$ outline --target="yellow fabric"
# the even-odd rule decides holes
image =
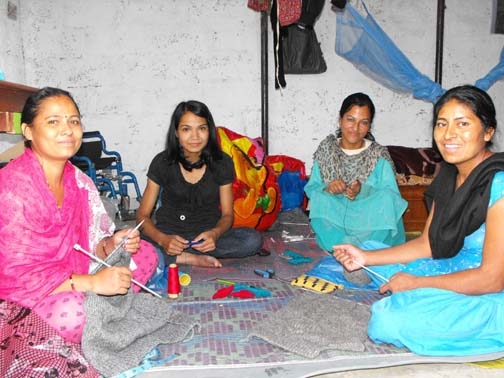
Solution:
[[[343,284],[335,284],[325,280],[311,276],[301,275],[291,281],[291,285],[303,288],[322,293],[330,293],[336,290],[336,289],[341,290],[345,289]]]
[[[253,145],[248,137],[242,137],[231,139],[226,132],[225,128],[218,127],[217,130],[222,151],[229,155],[232,158],[235,170],[236,178],[233,191],[234,197],[234,220],[233,227],[248,227],[260,229],[267,226],[272,223],[271,219],[264,227],[262,224],[263,216],[270,214],[276,216],[274,212],[279,209],[278,202],[279,194],[277,188],[271,186],[267,186],[268,170],[266,166],[255,162],[255,159],[247,154]]]

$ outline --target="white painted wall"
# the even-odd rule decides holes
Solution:
[[[38,87],[49,85],[69,89],[78,100],[87,130],[99,129],[105,136],[110,148],[121,151],[126,168],[136,174],[143,189],[147,168],[153,156],[162,149],[172,110],[182,100],[199,99],[208,105],[217,123],[253,137],[261,135],[260,55],[260,14],[246,7],[247,0],[148,0],[10,0],[18,4],[18,20],[13,22],[5,17],[7,0],[0,0],[0,67],[5,71],[7,80]],[[309,173],[312,164],[311,157],[321,139],[335,130],[341,101],[349,94],[358,91],[367,92],[375,102],[377,112],[373,128],[377,140],[385,145],[427,146],[431,145],[430,124],[432,104],[414,99],[410,95],[394,93],[367,78],[334,52],[336,24],[330,1],[326,0],[325,8],[315,27],[328,67],[327,73],[317,75],[286,75],[287,87],[280,91],[273,88],[274,75],[272,33],[268,35],[270,106],[269,120],[270,154],[287,154],[305,161]],[[498,61],[504,40],[504,36],[490,34],[493,0],[446,0],[443,87],[475,82],[489,71]],[[418,70],[430,77],[434,78],[437,0],[368,0],[366,4],[377,21]],[[501,80],[489,90],[497,105],[499,122],[504,128],[504,84]],[[504,138],[499,130],[495,147],[502,150]],[[0,148],[12,142],[2,138]]]

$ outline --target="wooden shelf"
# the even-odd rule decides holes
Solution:
[[[403,220],[406,232],[423,231],[428,215],[427,208],[424,199],[424,193],[428,185],[400,185],[399,189],[402,196],[408,203],[408,207],[403,215]]]
[[[37,88],[27,86],[19,84],[4,81],[0,81],[0,112],[22,112],[23,107],[26,100],[32,93],[38,90]]]

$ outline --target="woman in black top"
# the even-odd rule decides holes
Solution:
[[[215,124],[212,116],[206,105],[197,101],[188,101],[178,104],[172,116],[166,143],[166,149],[154,157],[147,174],[148,180],[137,215],[137,220],[145,220],[142,231],[144,237],[152,242],[164,254],[166,266],[172,263],[214,267],[222,267],[221,262],[216,258],[233,258],[250,256],[256,254],[263,244],[262,234],[255,229],[247,228],[233,228],[233,195],[232,186],[235,176],[233,163],[230,157],[221,151],[218,144]],[[156,206],[160,195],[161,203],[155,214],[156,222],[151,219],[151,215]]]

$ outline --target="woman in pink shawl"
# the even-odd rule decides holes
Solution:
[[[124,249],[132,254],[137,268],[133,273],[128,267],[112,267],[103,269],[94,274],[90,274],[90,258],[72,247],[76,244],[103,260],[132,229],[126,229],[114,233],[114,224],[108,216],[92,180],[68,161],[80,147],[83,133],[79,109],[69,92],[55,88],[43,88],[29,97],[24,107],[21,120],[26,147],[24,153],[0,170],[0,276],[0,298],[15,302],[36,312],[66,340],[80,343],[85,320],[83,305],[86,290],[103,295],[125,294],[130,287],[132,278],[144,283],[149,279],[157,263],[156,252],[146,243],[141,244],[138,231],[132,232],[125,243]]]

